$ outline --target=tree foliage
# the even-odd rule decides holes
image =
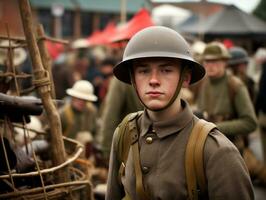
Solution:
[[[254,9],[253,14],[261,19],[266,22],[266,0],[260,0],[260,1],[256,8]]]

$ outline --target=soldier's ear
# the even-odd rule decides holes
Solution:
[[[183,85],[182,86],[186,88],[188,88],[191,80],[191,70],[186,70],[185,74],[184,72]]]

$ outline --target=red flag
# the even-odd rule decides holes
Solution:
[[[50,40],[46,40],[45,43],[47,50],[52,59],[55,60],[60,54],[64,52],[65,48],[63,44],[49,41]]]
[[[118,27],[116,34],[111,39],[112,42],[116,42],[124,40],[129,40],[134,34],[143,29],[147,27],[155,25],[151,18],[149,11],[143,8],[139,12],[135,14],[133,18],[120,28],[120,30]]]

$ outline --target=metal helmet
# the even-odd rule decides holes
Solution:
[[[209,60],[224,59],[226,60],[230,58],[231,57],[227,49],[222,43],[218,42],[215,41],[215,42],[208,43],[205,48],[202,55],[202,59],[205,60]]]
[[[180,34],[173,30],[169,28],[161,26],[151,26],[140,31],[134,35],[128,43],[126,47],[123,55],[123,59],[120,63],[116,65],[113,71],[115,76],[120,80],[126,83],[131,84],[130,68],[132,67],[132,60],[140,58],[156,57],[160,57],[175,58],[180,59],[185,62],[187,66],[191,68],[191,80],[190,85],[200,80],[204,77],[205,73],[205,69],[198,63],[192,58],[189,46],[188,44]]]
[[[249,59],[247,51],[241,47],[233,47],[229,49],[229,54],[230,52],[231,57],[228,62],[229,65],[235,65],[243,63],[248,63]]]

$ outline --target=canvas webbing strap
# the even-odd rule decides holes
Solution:
[[[192,200],[198,200],[198,195],[199,191],[198,190],[197,183],[199,184],[199,188],[201,193],[202,193],[203,195],[206,190],[206,184],[203,161],[204,147],[204,146],[207,136],[212,129],[216,127],[214,124],[200,119],[194,126],[189,138],[188,143],[186,148],[185,163],[185,168],[187,184],[189,199]]]
[[[135,120],[131,122],[133,123],[129,123],[129,131],[131,135],[132,148],[133,156],[134,167],[136,180],[136,189],[137,195],[140,200],[149,200],[148,194],[145,192],[143,182],[141,166],[140,160],[140,156],[138,140],[138,132],[136,122],[138,120]]]
[[[195,155],[194,160],[196,172],[197,180],[201,193],[205,194],[207,190],[205,173],[204,172],[204,157],[203,159],[204,151],[204,145],[207,137],[211,130],[213,130],[216,126],[216,125],[210,122],[208,122],[204,121],[204,125],[200,132],[199,132],[197,140],[197,143],[195,147]]]

